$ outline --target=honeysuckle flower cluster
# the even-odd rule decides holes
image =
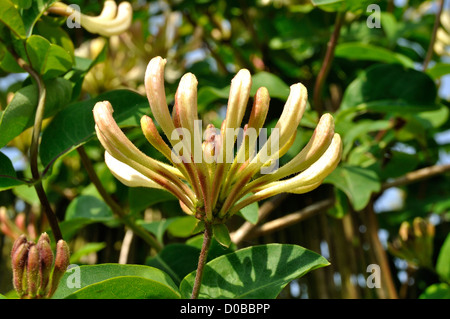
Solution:
[[[307,103],[307,89],[300,83],[290,86],[290,93],[278,122],[268,138],[257,149],[255,141],[264,130],[263,126],[268,112],[270,97],[266,87],[259,88],[254,96],[252,109],[247,123],[240,129],[246,110],[252,84],[250,72],[245,69],[240,70],[231,81],[226,116],[220,128],[216,128],[210,123],[203,132],[197,111],[197,78],[189,72],[180,79],[171,115],[166,99],[164,81],[164,71],[166,60],[157,56],[148,63],[145,75],[145,88],[153,116],[166,138],[161,136],[152,118],[146,115],[141,118],[141,126],[144,134],[151,145],[164,155],[169,164],[153,159],[142,152],[126,137],[113,118],[113,107],[108,101],[98,102],[93,109],[98,139],[106,150],[105,161],[113,175],[127,186],[136,187],[162,188],[170,192],[178,198],[183,211],[207,223],[222,223],[249,204],[285,192],[301,194],[312,190],[321,184],[325,177],[333,171],[340,161],[342,147],[340,135],[334,132],[334,120],[330,114],[323,114],[310,140],[303,150],[282,167],[276,168],[279,158],[286,153],[294,141],[296,133]],[[242,136],[240,145],[236,144],[239,129]]]
[[[128,2],[121,2],[118,6],[114,0],[106,0],[101,13],[97,16],[89,16],[78,11],[74,6],[65,4],[61,2],[56,2],[50,7],[48,11],[54,13],[67,16],[73,16],[73,24],[77,23],[91,33],[102,35],[108,37],[119,34],[125,31],[130,27],[132,20],[132,5]]]

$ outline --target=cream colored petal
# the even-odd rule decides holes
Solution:
[[[109,36],[116,35],[122,33],[127,30],[130,26],[132,21],[132,8],[131,4],[127,2],[123,2],[119,4],[117,11],[117,15],[114,16],[112,15],[114,8],[112,5],[106,5],[107,1],[104,10],[100,16],[94,17],[88,16],[80,13],[80,23],[87,31],[105,36]]]
[[[255,193],[256,196],[264,196],[269,193],[272,196],[284,192],[294,192],[301,191],[301,188],[307,185],[315,184],[322,180],[334,170],[340,161],[342,150],[342,142],[339,134],[336,133],[330,145],[323,155],[306,170],[292,178],[286,180],[270,183],[261,187],[261,191]]]
[[[164,133],[170,140],[175,127],[170,114],[167,104],[164,81],[164,71],[166,60],[158,56],[151,59],[147,66],[145,74],[145,87],[151,110],[154,118],[162,129]],[[178,141],[171,141],[172,145],[176,144]]]
[[[105,152],[105,162],[108,167],[113,175],[120,181],[127,186],[132,187],[143,187],[163,189],[158,184],[153,181],[137,171],[128,165],[118,160],[111,155],[107,152]]]
[[[227,108],[226,121],[226,128],[236,128],[240,127],[245,112],[249,97],[252,81],[250,72],[246,69],[241,69],[232,80],[230,90]]]

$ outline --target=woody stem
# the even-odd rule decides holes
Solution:
[[[205,228],[203,242],[200,254],[196,273],[193,290],[192,292],[191,299],[197,299],[199,295],[203,274],[204,267],[206,263],[207,257],[208,252],[211,244],[212,236],[212,227],[210,223],[205,222]]]

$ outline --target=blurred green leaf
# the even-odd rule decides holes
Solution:
[[[339,113],[347,110],[353,113],[359,110],[383,112],[412,112],[427,111],[439,108],[436,103],[437,93],[437,89],[433,80],[426,74],[413,69],[409,69],[397,64],[376,65],[362,72],[347,88],[345,92]]]
[[[28,128],[34,124],[34,117],[37,104],[38,91],[36,85],[29,85],[22,88],[16,92],[13,98],[2,114],[0,121],[0,148],[4,146],[11,140]],[[45,84],[47,91],[45,106],[45,112],[44,117],[47,118],[54,115],[68,104],[70,100],[72,87],[70,82],[61,78],[57,78],[47,81]]]
[[[196,227],[197,223],[197,219],[195,217],[191,216],[182,216],[173,221],[168,227],[167,229],[170,234],[176,237],[184,238],[189,237],[193,235],[193,231]]]
[[[401,64],[406,67],[412,68],[414,66],[414,62],[410,59],[402,54],[396,53],[382,47],[377,46],[369,44],[358,42],[353,42],[351,43],[344,43],[337,45],[335,52],[335,57],[345,58],[351,60],[361,60],[374,61],[388,63],[397,63]]]
[[[32,35],[34,26],[47,9],[52,3],[56,2],[56,0],[32,0],[30,5],[23,9],[22,16],[23,21],[26,31],[26,37],[30,37]]]
[[[446,63],[436,63],[434,66],[426,70],[426,73],[434,79],[438,79],[445,75],[446,75],[450,74],[450,64]]]
[[[72,200],[67,208],[65,218],[66,221],[70,220],[79,219],[87,219],[95,221],[109,221],[114,218],[113,214],[110,208],[106,204],[103,200],[96,198],[98,197],[81,195]]]
[[[278,98],[283,101],[287,100],[290,90],[288,85],[282,80],[277,76],[271,73],[267,72],[259,72],[252,76],[252,86],[250,94],[251,98],[256,94],[257,90],[261,87],[266,87],[268,91],[271,98]]]
[[[24,182],[18,179],[17,178],[16,172],[11,161],[6,155],[1,152],[0,153],[0,191],[1,191],[15,187],[24,184]]]
[[[200,253],[200,249],[189,245],[178,243],[174,243],[166,246],[155,256],[148,259],[147,258],[146,265],[160,269],[169,275],[176,284],[179,285],[185,276],[197,268],[198,260]]]
[[[161,202],[177,200],[175,196],[165,190],[140,187],[130,187],[128,191],[129,195],[129,203],[131,212],[139,212],[145,210],[145,209]]]
[[[441,278],[445,281],[449,283],[450,283],[450,234],[449,234],[444,242],[444,243],[441,248],[439,253],[436,265],[436,271]]]
[[[21,38],[25,38],[26,34],[25,26],[19,13],[17,9],[14,5],[10,0],[2,0],[0,7],[0,22],[4,23],[7,27],[19,37]]]
[[[60,224],[61,231],[65,239],[67,240],[71,238],[81,229],[90,224],[102,222],[103,223],[113,222],[114,216],[110,208],[106,204],[105,202],[93,196],[81,195],[74,199],[67,208],[65,218]]]
[[[332,184],[345,193],[349,199],[354,209],[358,211],[364,208],[368,203],[372,194],[372,193],[380,191],[381,185],[378,176],[373,170],[356,166],[342,164],[335,169],[324,181],[324,183]]]
[[[73,252],[71,252],[70,259],[70,264],[80,263],[82,257],[92,253],[95,253],[105,248],[107,244],[103,242],[95,243],[91,242],[84,245],[80,248]]]
[[[419,296],[419,299],[450,299],[450,287],[448,284],[444,283],[437,283],[435,284],[430,285],[432,286],[427,287],[425,291]]]
[[[137,223],[143,227],[145,229],[155,235],[159,242],[163,242],[163,237],[168,228],[170,224],[180,217],[171,217],[173,218],[169,218],[151,222],[146,222],[142,220],[138,220]]]
[[[140,119],[144,114],[148,114],[150,109],[147,98],[128,90],[115,90],[100,95],[93,99],[75,103],[69,105],[62,111],[58,113],[44,131],[41,144],[40,155],[42,162],[45,166],[49,164],[59,157],[73,150],[77,147],[85,143],[95,136],[95,124],[92,111],[96,102],[107,100],[112,104],[114,111],[113,116],[121,127],[132,126],[139,126]]]

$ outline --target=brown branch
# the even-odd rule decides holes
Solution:
[[[318,74],[314,88],[313,97],[314,107],[318,113],[319,117],[324,113],[321,96],[323,86],[331,68],[332,62],[334,58],[335,49],[337,44],[340,33],[340,30],[343,24],[344,18],[344,13],[338,12],[335,23],[333,33],[329,41],[327,46],[327,50],[325,56],[322,66]]]
[[[366,207],[367,221],[367,229],[369,238],[371,242],[371,246],[374,252],[376,260],[380,267],[381,271],[382,288],[385,292],[388,299],[398,299],[398,294],[396,290],[386,252],[383,246],[380,241],[378,234],[379,227],[377,217],[373,208],[373,201]]]
[[[435,21],[431,37],[430,42],[426,56],[423,65],[423,70],[425,71],[428,67],[428,65],[432,58],[434,50],[434,46],[436,39],[437,32],[440,24],[440,20],[443,9],[444,4],[444,0],[440,0],[438,11],[436,15]]]
[[[269,221],[260,226],[256,227],[247,234],[246,239],[254,237],[263,236],[274,232],[281,229],[288,227],[305,220],[328,208],[332,207],[334,204],[334,199],[327,199],[308,206],[296,212],[292,213],[271,221]]]
[[[283,193],[278,195],[267,201],[259,208],[258,213],[258,223],[265,219],[279,204],[287,198],[287,194]],[[230,234],[232,241],[236,244],[241,243],[253,229],[257,227],[257,224],[253,224],[249,222],[245,222],[239,229]]]
[[[414,182],[435,176],[450,171],[450,164],[446,164],[444,165],[436,165],[424,168],[408,173],[401,177],[383,183],[381,188],[381,192],[389,188],[394,187],[406,185]]]

